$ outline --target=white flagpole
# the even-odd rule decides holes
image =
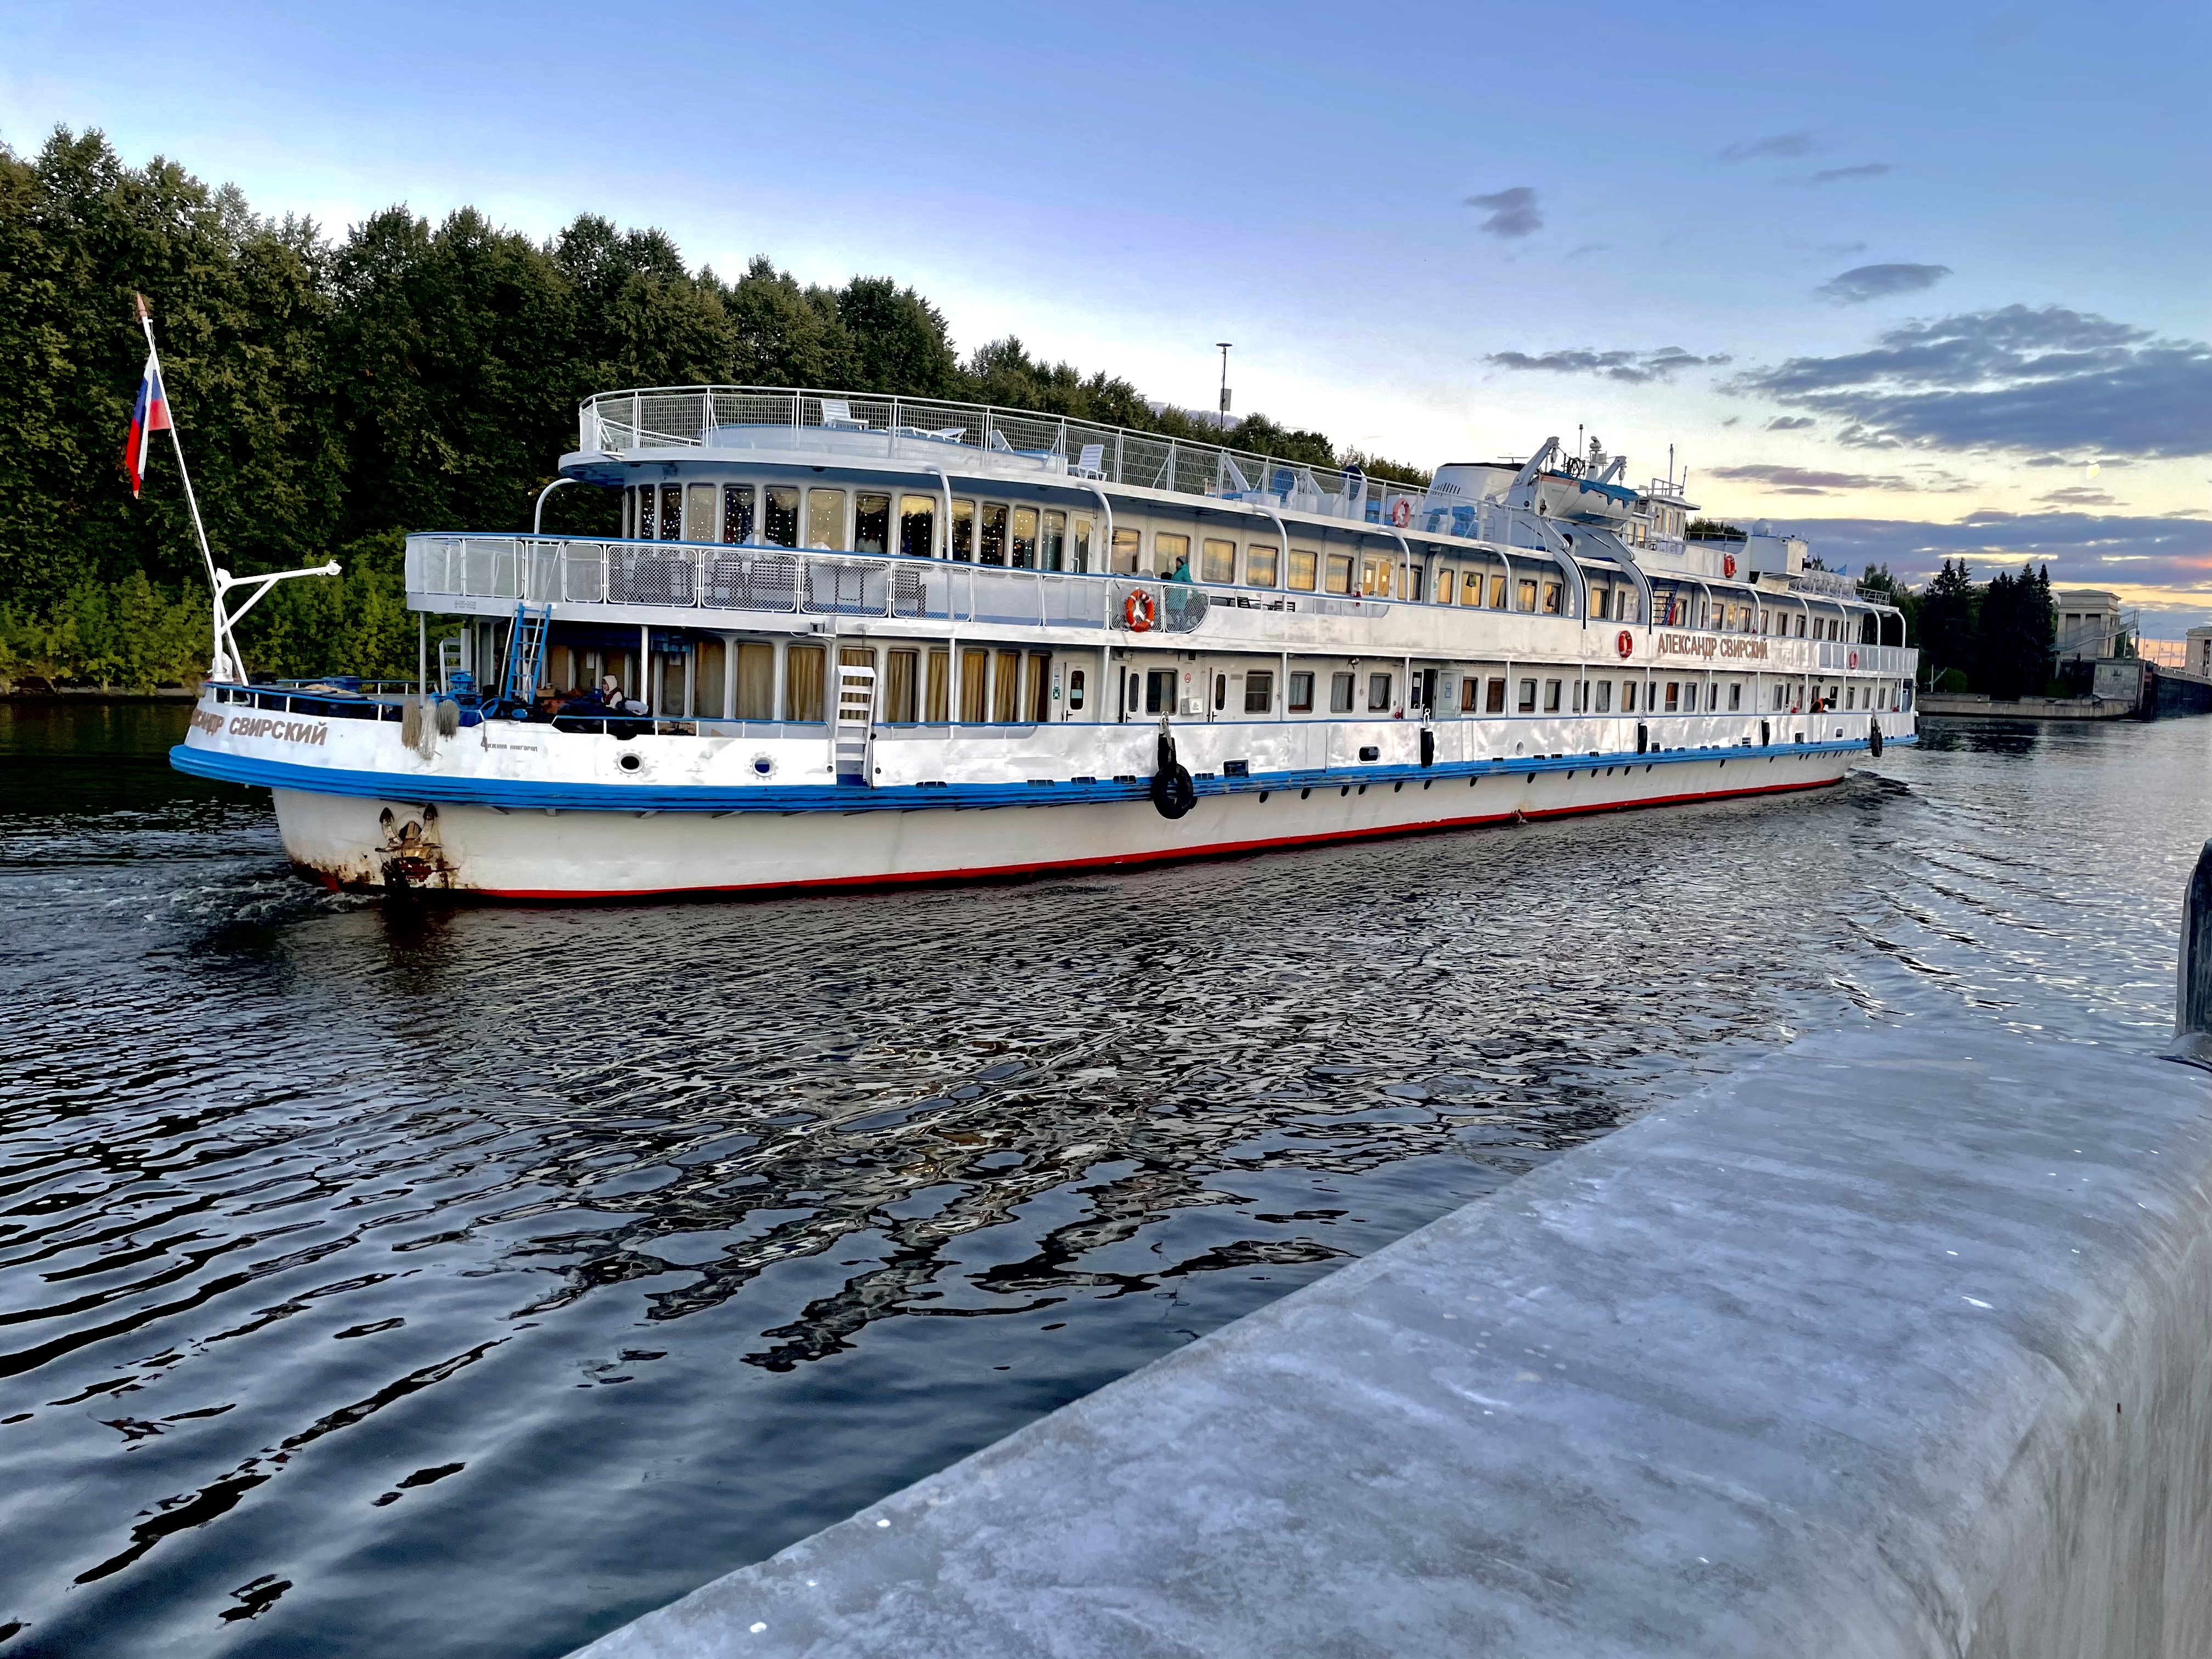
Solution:
[[[174,406],[167,398],[166,377],[160,380],[174,453],[210,586],[213,635],[213,660],[210,674],[212,678],[243,678],[242,665],[234,662],[223,623],[221,598],[225,581],[215,565],[183,453]],[[144,333],[156,375],[161,377],[161,366],[150,319],[150,308],[143,295],[134,295],[137,316]]]

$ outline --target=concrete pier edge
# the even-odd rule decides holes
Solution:
[[[2212,1079],[2197,1069],[2094,1047],[1903,1024],[1803,1040],[1637,1121],[758,1563],[731,1573],[582,1649],[592,1659],[699,1659],[712,1656],[1803,1655],[2201,1655],[2212,1651]]]

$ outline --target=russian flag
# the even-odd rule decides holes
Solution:
[[[140,494],[149,447],[153,432],[171,429],[172,421],[155,356],[149,353],[133,413],[121,462],[122,469],[131,483],[135,500]]]

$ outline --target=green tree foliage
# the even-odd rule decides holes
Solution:
[[[2057,617],[2050,591],[2047,567],[2039,572],[2025,566],[2016,578],[2000,572],[1983,591],[1980,610],[1975,683],[1994,698],[2007,700],[2042,694],[2051,678]]]
[[[940,313],[890,276],[856,276],[840,289],[806,285],[758,258],[732,283],[688,267],[671,239],[586,215],[542,244],[461,210],[434,226],[400,206],[379,212],[333,242],[305,220],[260,218],[232,188],[212,190],[167,159],[127,167],[99,133],[60,131],[31,158],[0,152],[0,672],[135,685],[186,678],[207,654],[204,577],[170,452],[159,437],[143,498],[134,502],[117,465],[144,355],[131,296],[143,292],[155,305],[167,382],[217,562],[239,574],[340,559],[343,578],[281,583],[247,619],[241,644],[255,669],[288,676],[346,671],[393,677],[412,674],[416,648],[401,575],[406,530],[523,528],[556,457],[574,446],[576,404],[591,392],[618,387],[722,383],[857,389],[994,404],[1234,445],[1319,466],[1357,461],[1376,477],[1422,483],[1428,475],[1249,415],[1219,435],[1210,420],[1152,404],[1127,380],[1037,362],[1012,337],[959,359]],[[611,496],[580,488],[550,498],[545,526],[556,533],[606,534],[617,523]]]
[[[1919,637],[1923,669],[1934,684],[1936,677],[1954,670],[1965,675],[1976,659],[1979,592],[1972,582],[1965,560],[1947,560],[1922,597],[1918,606]]]

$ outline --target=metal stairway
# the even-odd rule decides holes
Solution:
[[[533,696],[544,675],[548,635],[554,609],[549,604],[535,611],[526,604],[519,604],[509,633],[507,659],[500,687],[500,696],[527,701]]]
[[[877,678],[873,666],[839,665],[833,742],[835,773],[837,783],[866,786],[872,781],[871,746]]]

